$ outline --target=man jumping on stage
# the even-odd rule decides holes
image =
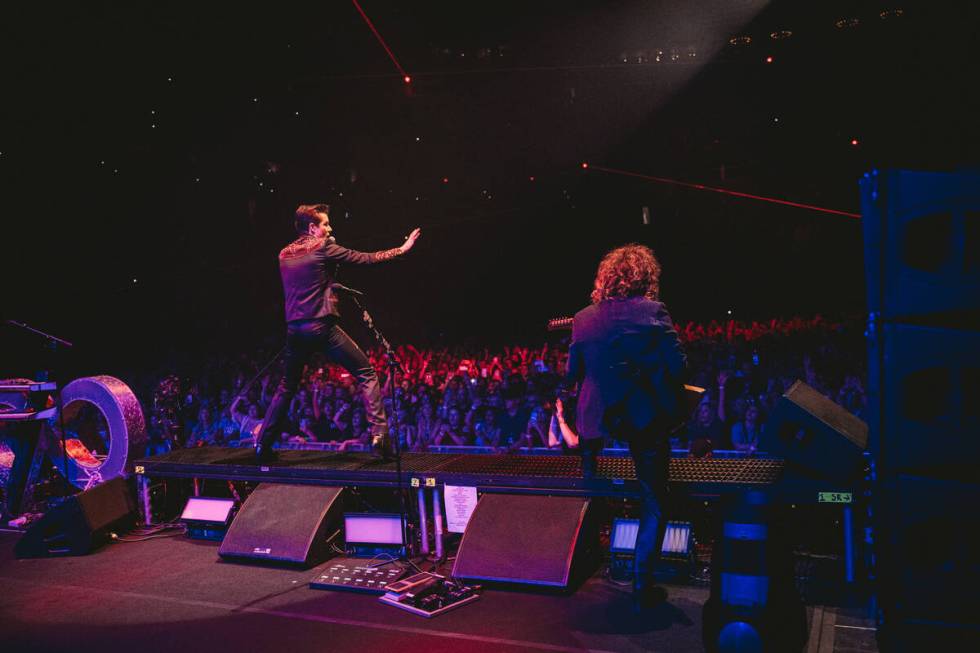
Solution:
[[[579,384],[577,415],[584,478],[588,487],[594,479],[605,436],[628,441],[641,493],[642,511],[636,542],[633,595],[635,610],[650,607],[664,598],[663,592],[654,587],[653,574],[665,528],[664,512],[667,490],[669,458],[668,432],[684,418],[682,381],[686,360],[666,307],[658,301],[660,266],[649,247],[632,244],[609,251],[599,265],[591,297],[593,303],[575,314],[566,380]]]
[[[337,245],[329,221],[329,206],[324,204],[298,206],[294,224],[299,236],[279,253],[280,271],[284,290],[287,331],[285,362],[285,373],[268,408],[256,441],[256,457],[259,462],[270,462],[277,457],[271,446],[280,438],[289,405],[298,387],[304,366],[313,353],[322,352],[329,360],[342,366],[355,377],[364,400],[374,451],[385,454],[388,450],[387,422],[377,375],[365,354],[338,325],[339,313],[332,263],[373,264],[389,260],[406,253],[413,247],[420,234],[420,229],[415,228],[400,247],[368,254]]]

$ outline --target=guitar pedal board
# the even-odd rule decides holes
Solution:
[[[383,603],[399,608],[423,617],[430,618],[479,599],[479,586],[468,586],[440,575],[423,572],[389,585],[388,590],[379,600]]]

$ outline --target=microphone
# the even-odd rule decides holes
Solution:
[[[338,282],[334,282],[329,285],[333,290],[337,290],[346,292],[355,295],[363,297],[364,293],[360,291],[346,286]]]

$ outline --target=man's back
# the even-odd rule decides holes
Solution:
[[[671,319],[662,303],[642,297],[604,300],[579,311],[574,318],[572,344],[570,349],[568,375],[571,381],[580,381],[577,418],[580,436],[588,439],[611,435],[618,438],[628,438],[632,432],[642,430],[654,424],[667,424],[678,419],[681,413],[679,389],[685,362]],[[611,428],[621,432],[610,433]]]
[[[305,234],[282,249],[278,257],[285,299],[286,323],[302,320],[321,319],[328,316],[339,316],[336,293],[332,287],[332,263],[372,264],[391,259],[400,254],[398,249],[367,253],[345,248],[335,243],[333,238],[321,238]]]
[[[284,248],[279,255],[279,263],[285,299],[286,322],[300,320],[322,318],[337,312],[328,296],[329,292],[329,281],[324,253],[325,240],[305,235]]]

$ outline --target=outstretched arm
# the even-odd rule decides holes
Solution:
[[[342,263],[365,264],[373,264],[389,260],[406,253],[411,250],[421,233],[420,229],[416,228],[409,235],[401,246],[383,251],[368,253],[346,248],[333,242],[327,242],[324,251],[328,259]]]

